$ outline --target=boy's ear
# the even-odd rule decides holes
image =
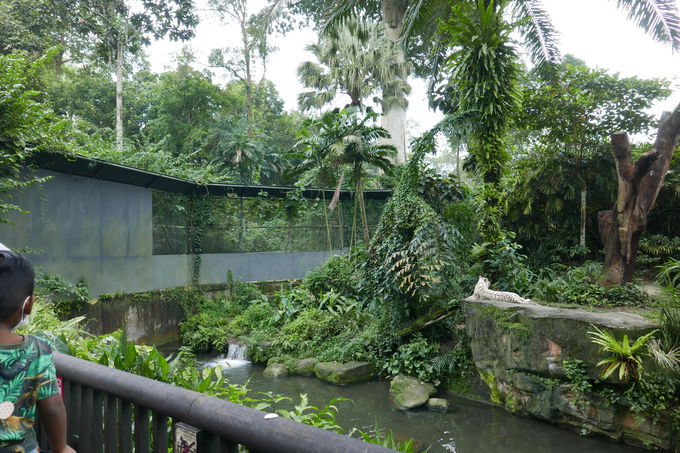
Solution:
[[[31,314],[33,305],[35,301],[35,294],[34,294],[30,296],[27,303],[26,304],[24,311],[27,315],[30,315]]]

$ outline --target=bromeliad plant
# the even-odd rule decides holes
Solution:
[[[636,339],[633,343],[630,342],[627,335],[623,335],[623,339],[620,343],[610,332],[601,330],[597,326],[592,326],[595,331],[589,331],[590,340],[601,347],[601,352],[612,354],[605,359],[600,361],[597,366],[605,366],[601,376],[606,379],[618,370],[618,377],[619,381],[626,382],[631,378],[639,380],[644,370],[642,360],[642,355],[648,347],[648,342],[658,330],[653,331]]]

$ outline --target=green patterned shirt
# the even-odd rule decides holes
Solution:
[[[4,405],[11,407],[8,402],[13,403],[13,411],[10,417],[0,420],[0,446],[9,448],[19,453],[30,452],[38,446],[34,429],[36,406],[37,401],[53,396],[59,392],[59,388],[52,356],[52,349],[45,341],[31,335],[26,335],[22,343],[14,345],[0,345],[0,407]]]

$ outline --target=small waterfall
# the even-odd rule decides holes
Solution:
[[[246,357],[247,346],[244,344],[230,343],[228,349],[226,356],[223,354],[205,363],[204,367],[213,367],[220,366],[224,368],[233,367],[240,367],[251,363]]]
[[[226,360],[241,361],[247,361],[246,353],[247,347],[245,344],[239,344],[233,343],[229,345]]]

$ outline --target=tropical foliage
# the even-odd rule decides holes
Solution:
[[[633,342],[629,341],[628,335],[624,335],[622,340],[618,341],[610,332],[601,330],[593,325],[593,331],[590,332],[591,341],[601,347],[601,352],[612,354],[598,363],[597,366],[604,366],[602,373],[602,378],[606,379],[618,370],[618,379],[625,382],[631,379],[640,379],[644,371],[642,359],[642,355],[648,347],[648,343],[651,338],[657,331],[655,330],[639,337]]]

